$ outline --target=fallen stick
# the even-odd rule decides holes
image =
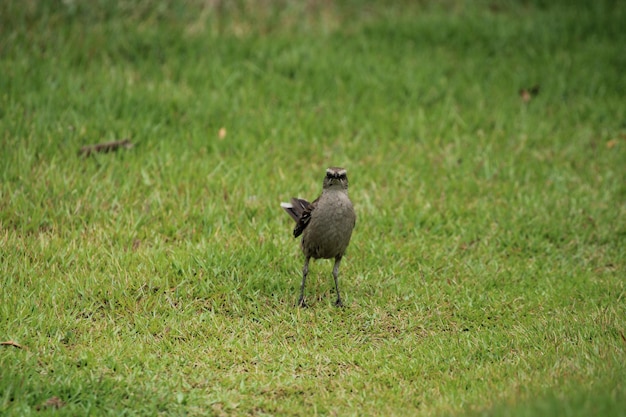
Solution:
[[[134,146],[127,137],[126,139],[92,145],[88,145],[84,146],[79,150],[78,155],[80,156],[87,157],[95,153],[106,153],[116,151],[121,148],[129,149]]]
[[[11,340],[9,341],[0,342],[0,345],[3,346],[12,346],[19,349],[24,349],[24,347],[16,342]]]

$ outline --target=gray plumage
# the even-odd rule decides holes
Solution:
[[[305,308],[304,295],[305,284],[308,273],[308,266],[311,258],[318,259],[335,259],[333,270],[333,274],[337,296],[335,304],[342,307],[342,303],[338,286],[338,272],[341,260],[349,243],[353,229],[355,225],[356,217],[352,204],[348,196],[348,184],[347,173],[344,168],[332,167],[327,169],[323,184],[322,194],[312,203],[302,199],[292,198],[290,203],[281,203],[281,207],[297,222],[293,232],[295,238],[302,235],[301,247],[305,258],[300,295],[298,305]]]

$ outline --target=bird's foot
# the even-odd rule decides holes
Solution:
[[[339,298],[338,297],[335,303],[335,306],[341,308],[345,307],[344,306],[344,305],[341,299]]]
[[[308,306],[305,302],[303,297],[301,297],[298,302],[298,307],[303,308],[307,308]]]

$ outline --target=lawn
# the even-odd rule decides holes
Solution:
[[[102,2],[9,0],[0,5],[0,415],[222,415],[626,416],[626,30],[626,2],[604,0],[592,2],[540,1],[252,1],[150,0]],[[293,222],[279,205],[291,197],[316,198],[327,166],[346,167],[358,221],[339,276],[345,308],[335,308],[331,261],[312,262],[306,291],[309,309],[296,308],[303,258],[292,232]],[[80,153],[82,147],[126,139],[133,145],[107,153]]]

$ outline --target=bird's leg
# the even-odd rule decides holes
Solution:
[[[307,306],[304,300],[304,294],[305,284],[308,273],[308,269],[310,258],[311,257],[307,256],[304,263],[303,270],[303,276],[301,286],[299,299],[298,304],[299,307],[303,307],[303,308],[307,307]]]
[[[335,261],[333,269],[333,274],[335,285],[337,297],[335,304],[335,306],[339,307],[343,307],[343,304],[340,295],[338,284],[338,275],[340,263],[342,258],[341,256],[336,256]]]

